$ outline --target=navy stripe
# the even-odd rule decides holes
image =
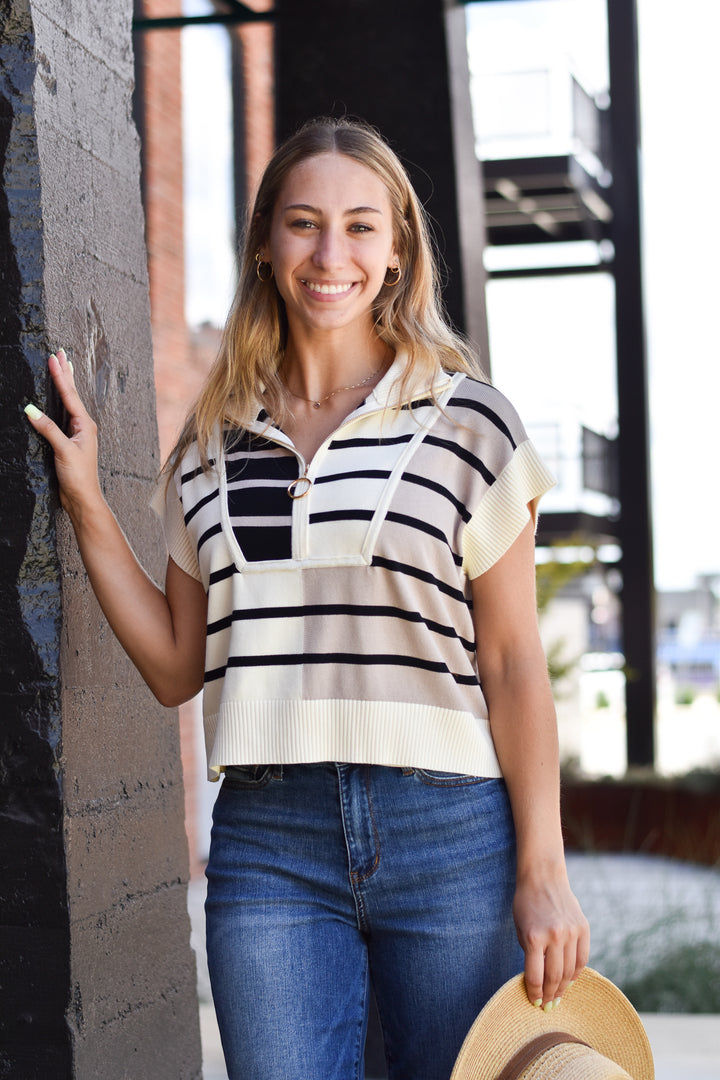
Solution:
[[[433,585],[440,591],[467,606],[467,599],[463,592],[441,581],[426,571],[392,560],[378,556],[374,556],[371,565],[380,567],[409,576]]]
[[[233,489],[228,492],[228,511],[234,525],[239,524],[242,520],[260,517],[268,517],[285,518],[290,524],[292,515],[291,502],[287,493],[287,488],[284,481],[283,486]]]
[[[416,529],[439,540],[449,547],[450,545],[446,534],[439,529],[429,523],[419,519],[392,511],[387,512],[386,519],[402,525]]]
[[[224,444],[226,456],[231,454],[242,453],[251,454],[258,451],[273,449],[278,449],[278,443],[261,435],[251,432],[246,429],[230,429],[225,432]]]
[[[338,510],[311,513],[308,519],[311,524],[333,521],[354,520],[372,520],[376,510],[355,509],[342,509]]]
[[[405,435],[388,438],[379,436],[375,438],[358,438],[342,440],[334,440],[329,444],[329,449],[337,449],[367,447],[378,447],[396,445],[410,442],[415,433],[409,433]]]
[[[197,551],[199,552],[204,543],[208,540],[222,532],[222,525],[218,522],[203,533],[198,540],[197,547]]]
[[[202,466],[202,465],[186,473],[181,473],[181,485],[189,482],[206,471]],[[208,459],[208,465],[212,468],[215,464],[214,459]]]
[[[425,442],[446,450],[452,453],[466,462],[474,469],[480,473],[488,485],[492,485],[495,481],[496,477],[485,465],[480,458],[454,442],[431,435],[425,436]]]
[[[396,618],[401,620],[424,625],[432,632],[459,641],[468,652],[475,653],[475,643],[461,637],[453,627],[447,626],[425,617],[416,611],[410,611],[390,606],[350,604],[318,604],[235,610],[232,614],[209,624],[207,630],[208,635],[227,629],[235,622],[253,621],[266,619],[341,616]]]
[[[212,586],[233,576],[238,571],[234,563],[215,571],[210,574],[209,581],[208,591]]]
[[[250,562],[257,562],[281,560],[289,560],[292,556],[292,537],[291,524],[278,526],[270,525],[243,527],[233,527],[233,532],[246,560]]]
[[[427,407],[436,407],[436,402],[431,398],[429,397],[405,403],[401,406],[401,411],[414,411],[415,409]]]
[[[465,408],[479,413],[488,419],[508,440],[515,451],[517,444],[508,426],[495,411],[485,404],[471,398],[452,397],[447,405],[448,410],[453,407]]]
[[[309,514],[309,524],[314,524],[335,521],[362,520],[371,521],[377,511],[362,509],[340,509]],[[441,541],[449,547],[450,546],[447,536],[439,529],[421,520],[389,510],[385,519],[405,526],[414,528]],[[462,556],[457,556],[460,560],[459,566],[462,564]]]
[[[348,479],[360,479],[364,478],[373,479],[388,479],[391,475],[390,470],[368,469],[363,469],[339,473],[335,473],[331,475],[317,477],[314,482],[316,486],[324,483],[328,483]]]
[[[283,481],[287,484],[292,480],[297,478],[299,471],[299,464],[295,455],[282,453],[278,455],[257,457],[245,456],[235,459],[228,459],[226,465],[226,473],[229,485],[250,481],[251,482],[279,480]]]
[[[186,527],[198,511],[218,497],[219,497],[219,489],[215,489],[215,490],[196,503],[183,517]]]
[[[450,676],[459,685],[478,686],[478,678],[474,675],[463,675],[451,672],[443,662],[425,660],[415,657],[387,654],[309,653],[298,654],[248,655],[241,657],[229,657],[227,664],[220,668],[213,669],[205,673],[205,682],[213,681],[224,677],[226,669],[236,667],[268,667],[302,665],[366,665],[411,667]]]
[[[464,504],[458,499],[446,488],[442,485],[425,477],[410,473],[403,473],[401,480],[424,487],[436,493],[449,500],[465,523],[471,520],[472,515]]]

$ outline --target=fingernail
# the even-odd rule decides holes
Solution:
[[[72,362],[71,362],[68,358],[67,363],[72,375],[73,374],[74,376],[74,370]]]
[[[543,1011],[548,1012],[552,1010],[554,1006],[554,1001],[551,1001],[546,1003],[543,1007]]]
[[[553,1007],[557,1007],[559,1006],[561,1002],[561,998],[559,997],[553,1001]]]
[[[539,1008],[542,1006],[542,998],[533,1001],[532,1003],[534,1007]]]
[[[24,408],[24,412],[31,420],[36,420],[43,415],[40,409],[38,409],[34,404],[30,403]]]

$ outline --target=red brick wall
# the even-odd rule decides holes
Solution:
[[[188,340],[184,309],[185,299],[182,131],[181,32],[174,30],[145,31],[143,42],[145,106],[144,125],[144,162],[146,223],[152,328],[161,456],[166,457],[195,386],[188,386]],[[178,0],[145,0],[144,12],[147,17],[179,14]]]
[[[252,203],[263,170],[274,148],[274,76],[273,53],[273,23],[262,24],[249,24],[239,28],[237,32],[243,44],[245,57],[244,76],[246,109],[245,116],[246,138],[245,152],[248,201]],[[273,0],[247,0],[247,5],[257,11],[272,10]]]
[[[144,33],[142,41],[144,98],[143,151],[146,227],[155,379],[160,450],[163,461],[171,449],[190,405],[195,399],[218,349],[219,331],[213,327],[188,328],[185,319],[185,295],[181,49],[181,30],[152,30]],[[259,24],[235,29],[243,41],[246,106],[246,145],[236,151],[245,155],[248,191],[253,197],[258,178],[273,148],[273,33],[271,25]],[[191,873],[198,873],[205,844],[199,837],[198,786],[202,781],[204,764],[197,761],[193,710],[189,707],[180,707],[180,728]],[[179,14],[180,0],[145,0],[143,14],[147,17]],[[272,8],[272,0],[253,0],[249,5],[259,10]]]

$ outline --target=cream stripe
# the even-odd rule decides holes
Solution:
[[[494,565],[508,549],[530,519],[528,504],[532,503],[532,517],[536,519],[536,500],[557,482],[543,463],[531,442],[527,440],[518,446],[513,457],[482,499],[463,535],[463,567],[469,578],[475,578]]]
[[[491,777],[501,776],[487,720],[464,712],[425,705],[351,700],[250,700],[222,704],[219,715],[206,717],[205,730],[210,779],[217,779],[223,766],[231,764],[260,764],[325,761],[369,762],[380,765],[420,767]]]

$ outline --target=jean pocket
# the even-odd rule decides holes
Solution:
[[[486,782],[489,778],[479,776],[427,769],[415,768],[414,773],[421,782],[432,786],[445,787],[456,787],[480,784]]]
[[[266,786],[274,774],[274,765],[234,765],[225,767],[224,778],[224,784],[237,789],[256,789]]]

